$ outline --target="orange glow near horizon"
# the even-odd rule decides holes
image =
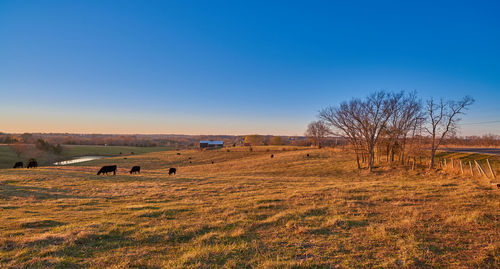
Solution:
[[[52,119],[48,118],[34,119],[0,118],[0,132],[9,133],[67,133],[90,134],[168,134],[201,135],[240,135],[251,134],[274,135],[302,136],[305,131],[298,128],[293,129],[283,126],[264,124],[257,126],[254,124],[238,124],[219,122],[214,123],[208,122],[178,122],[166,120],[161,121],[134,119],[115,119],[111,120],[83,119],[73,120],[69,118]],[[473,135],[496,134],[500,133],[499,127],[494,128],[475,125],[477,126],[463,126],[460,130],[459,134],[464,136]]]

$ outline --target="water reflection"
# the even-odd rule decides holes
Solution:
[[[78,157],[73,159],[57,162],[54,163],[54,165],[65,165],[72,164],[89,161],[99,159],[107,157],[105,156],[81,156],[83,157]]]

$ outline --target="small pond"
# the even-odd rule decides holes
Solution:
[[[106,156],[80,156],[82,157],[77,157],[72,159],[58,162],[55,162],[54,165],[66,165],[78,163],[83,162],[90,161],[103,158],[106,158]]]

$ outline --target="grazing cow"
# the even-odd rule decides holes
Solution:
[[[176,172],[176,168],[170,168],[168,173],[169,175],[174,174],[175,176]]]
[[[192,161],[189,161],[189,163],[192,163]]]
[[[27,165],[28,170],[30,168],[36,168],[38,165],[37,161],[34,159],[30,159]]]
[[[306,157],[310,157],[309,153],[308,155],[307,153]]]
[[[193,159],[191,158],[193,157],[188,157],[189,160]]]
[[[22,168],[23,166],[23,162],[16,162],[13,167],[14,168]]]
[[[141,174],[140,173],[140,166],[133,166],[131,170],[130,169],[130,174],[137,173]]]
[[[177,155],[181,155],[182,154],[178,152]]]
[[[274,155],[272,154],[271,153],[270,158],[274,158]]]
[[[98,171],[97,175],[104,174],[108,174],[109,172],[113,172],[113,175],[116,175],[116,171],[117,167],[116,165],[112,165],[110,166],[104,166]]]
[[[214,161],[210,162],[213,164],[214,164]]]

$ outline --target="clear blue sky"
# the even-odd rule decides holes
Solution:
[[[162,133],[211,134],[244,134],[248,133],[302,135],[309,121],[315,120],[319,109],[355,97],[362,97],[376,90],[417,90],[422,97],[455,98],[470,94],[477,100],[462,123],[500,121],[500,5],[495,1],[368,1],[57,1],[0,1],[0,132]],[[464,135],[489,133],[500,134],[500,122],[480,124],[464,124],[460,132]]]

